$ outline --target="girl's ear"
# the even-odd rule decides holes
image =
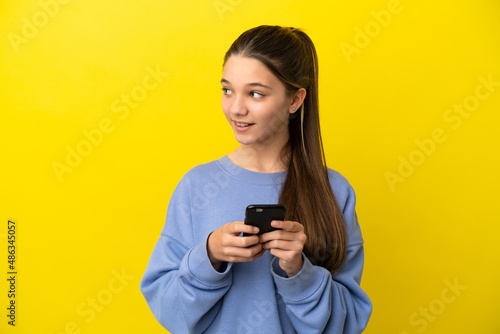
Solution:
[[[301,88],[295,92],[292,98],[291,103],[289,107],[289,112],[290,114],[294,114],[301,106],[307,94],[305,88]]]

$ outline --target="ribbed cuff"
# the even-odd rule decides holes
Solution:
[[[208,256],[207,247],[208,235],[200,244],[192,249],[189,253],[187,262],[189,273],[197,280],[206,285],[214,285],[218,286],[225,283],[232,278],[231,271],[232,263],[228,263],[223,272],[217,271],[212,265]]]
[[[322,282],[325,278],[325,274],[321,268],[313,265],[306,256],[302,253],[303,261],[303,266],[300,272],[294,276],[289,278],[283,270],[279,266],[279,258],[274,258],[271,263],[271,270],[275,283],[280,294],[285,298],[292,301],[305,299],[311,295],[320,287]]]

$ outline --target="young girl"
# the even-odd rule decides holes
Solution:
[[[259,26],[243,33],[232,45],[225,55],[222,79],[222,109],[240,145],[236,150],[214,161],[194,167],[184,175],[174,191],[168,207],[165,225],[153,252],[141,283],[141,290],[156,319],[169,331],[175,333],[361,333],[367,325],[372,309],[371,301],[360,286],[364,260],[363,241],[355,210],[355,193],[346,179],[339,173],[326,167],[320,131],[318,107],[318,66],[315,48],[308,36],[299,29],[276,26]],[[247,204],[283,204],[287,209],[285,220],[271,222],[277,230],[257,236],[258,229],[243,223]]]

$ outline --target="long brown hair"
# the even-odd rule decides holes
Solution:
[[[225,54],[224,65],[231,55],[239,55],[259,60],[271,70],[285,85],[287,94],[291,96],[300,88],[306,88],[306,96],[299,111],[291,115],[288,123],[289,131],[289,141],[282,149],[280,158],[287,169],[287,175],[281,189],[279,203],[287,206],[286,220],[298,221],[303,225],[307,237],[304,252],[313,263],[324,267],[333,273],[337,272],[346,260],[346,230],[343,217],[331,188],[328,176],[319,123],[318,88],[318,64],[316,51],[313,42],[303,31],[295,28],[263,25],[249,30],[240,35]]]

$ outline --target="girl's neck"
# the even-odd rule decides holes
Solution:
[[[287,168],[282,162],[280,154],[281,150],[262,149],[258,150],[251,146],[241,145],[227,156],[232,162],[241,167],[248,170],[261,173],[271,173],[285,171]]]

